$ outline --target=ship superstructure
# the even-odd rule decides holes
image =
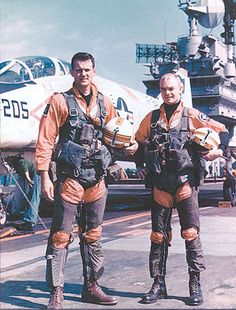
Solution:
[[[178,38],[177,42],[173,42],[162,45],[136,44],[136,58],[138,63],[147,63],[150,68],[150,73],[154,79],[144,80],[143,82],[147,88],[147,94],[154,96],[159,95],[159,80],[162,75],[167,72],[176,71],[181,67],[187,70],[190,78],[192,95],[193,106],[213,118],[225,124],[230,132],[231,137],[236,135],[236,63],[236,59],[234,53],[235,38],[234,33],[234,22],[236,18],[236,0],[203,0],[197,1],[191,0],[183,1],[179,0],[179,6],[188,16],[189,30],[189,34]],[[221,35],[222,40],[211,35],[202,36],[199,30],[198,24],[206,28],[212,29],[223,22],[224,31]]]

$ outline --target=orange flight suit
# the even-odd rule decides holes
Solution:
[[[68,109],[65,98],[62,94],[55,94],[50,99],[40,122],[39,133],[36,148],[36,160],[37,170],[49,170],[52,154],[56,140],[59,134],[60,129],[66,121],[68,116]],[[81,201],[88,202],[92,202],[102,197],[106,190],[105,182],[102,180],[93,186],[85,190],[76,180],[68,177],[63,184],[62,191],[61,193],[64,200],[75,204]],[[96,86],[92,83],[92,97],[88,108],[85,101],[79,93],[77,89],[73,86],[72,91],[74,93],[77,102],[79,106],[85,114],[91,117],[95,117],[99,108],[96,101],[98,91]],[[116,116],[116,111],[112,103],[108,98],[104,96],[104,101],[106,112],[105,123],[106,123]]]
[[[218,133],[223,131],[227,132],[226,126],[208,117],[196,109],[190,107],[188,112],[189,120],[189,135],[193,134],[194,130],[198,128],[205,127],[212,128]],[[171,194],[154,187],[153,192],[154,200],[167,208],[172,206],[174,199],[178,202],[183,200],[191,196],[192,192],[190,187],[188,183],[184,183],[176,192],[174,198]],[[184,103],[182,101],[172,115],[169,121],[167,119],[166,114],[163,103],[160,107],[160,117],[158,123],[163,129],[168,130],[176,127],[180,122],[184,107]],[[137,142],[144,143],[150,136],[151,121],[152,117],[152,112],[149,112],[143,120],[140,125],[136,133],[135,137]]]

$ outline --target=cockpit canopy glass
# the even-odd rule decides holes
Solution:
[[[64,75],[69,73],[70,68],[70,64],[64,61],[59,60],[54,58],[52,59],[48,57],[40,56],[28,56],[24,57],[19,57],[19,58],[6,61],[0,63],[0,82],[9,83],[17,83],[27,81],[38,78],[43,77],[58,75]]]

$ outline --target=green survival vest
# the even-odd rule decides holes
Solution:
[[[99,107],[96,117],[96,123],[93,122],[81,109],[78,105],[72,93],[66,92],[68,93],[63,93],[68,107],[68,117],[65,123],[60,129],[59,134],[59,139],[53,159],[57,164],[57,174],[61,176],[67,177],[67,176],[77,180],[85,189],[95,184],[105,176],[106,176],[106,171],[112,160],[111,155],[106,146],[102,144],[103,134],[102,130],[105,125],[105,120],[106,112],[104,102],[104,96],[99,92],[97,98],[97,103]]]
[[[188,181],[191,186],[198,186],[200,179],[199,173],[201,166],[201,162],[199,157],[194,150],[190,142],[188,133],[189,131],[189,127],[188,108],[184,107],[181,120],[175,128],[172,128],[167,131],[158,125],[158,121],[160,117],[160,109],[153,111],[152,116],[150,132],[150,137],[147,143],[145,156],[146,165],[150,174],[148,177],[151,182],[150,187],[154,186],[169,193],[174,194],[181,185]]]

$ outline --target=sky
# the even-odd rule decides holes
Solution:
[[[49,0],[0,0],[0,60],[29,55],[39,55],[52,56],[69,61],[76,52],[80,51],[89,52],[95,57],[97,74],[101,76],[128,86],[137,90],[146,92],[142,80],[149,79],[149,69],[142,64],[136,63],[136,43],[153,44],[162,44],[169,42],[176,41],[179,36],[188,35],[188,27],[187,16],[178,6],[179,0]],[[199,27],[202,34],[207,34],[210,29]],[[220,36],[218,28],[212,35]],[[219,30],[223,32],[223,27]]]

